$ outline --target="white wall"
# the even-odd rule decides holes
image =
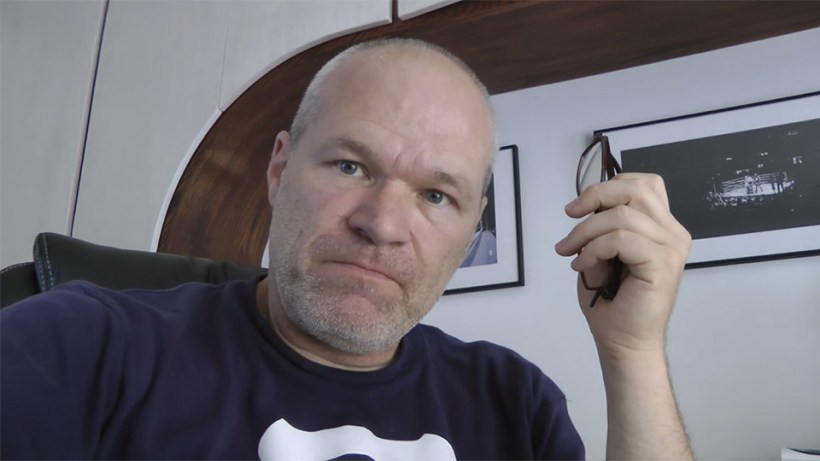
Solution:
[[[186,165],[204,135],[233,98],[270,68],[312,45],[342,34],[391,22],[390,0],[345,3],[329,0],[305,2],[300,0],[187,2],[183,1],[140,2],[0,0],[2,70],[0,74],[2,175],[0,195],[0,267],[31,260],[32,241],[38,232],[54,231],[102,244],[145,250],[155,249],[169,200]],[[95,82],[94,73],[100,39],[99,71]]]
[[[151,247],[153,235],[166,193],[181,161],[202,132],[211,126],[220,113],[218,107],[227,22],[228,6],[225,2],[110,2],[107,15],[88,133],[88,140],[77,202],[74,237],[102,244],[147,250]]]
[[[567,393],[571,414],[588,447],[588,459],[604,458],[606,423],[603,387],[594,346],[575,299],[575,277],[567,260],[555,255],[553,247],[575,224],[563,214],[563,206],[574,197],[574,177],[577,158],[595,130],[820,90],[820,28],[801,33],[631,69],[494,96],[502,144],[519,145],[526,280],[526,287],[444,297],[426,320],[464,339],[488,339],[515,349],[542,367]],[[669,334],[669,352],[674,383],[696,454],[703,459],[779,459],[780,446],[820,448],[820,256],[686,271]]]
[[[69,233],[76,185],[83,145],[99,37],[102,25],[103,1],[19,1],[1,0],[0,5],[0,201],[0,267],[31,260],[33,241],[37,233],[45,231]]]
[[[207,2],[173,1],[110,2],[108,10],[88,134],[88,140],[77,202],[74,236],[101,244],[144,250],[156,250],[166,210],[181,175],[205,134],[233,99],[266,71],[297,52],[331,37],[390,21],[390,4],[388,0],[347,3],[331,1],[220,1]]]
[[[225,110],[254,83],[271,70],[293,56],[313,46],[352,32],[391,23],[391,4],[389,0],[341,2],[335,0],[287,1],[232,0],[229,19],[221,87],[220,109]]]

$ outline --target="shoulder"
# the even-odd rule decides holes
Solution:
[[[229,293],[238,289],[231,284],[223,285],[190,284],[163,291],[139,290],[112,291],[86,282],[71,282],[3,309],[0,313],[0,347],[3,353],[2,367],[5,372],[14,368],[16,374],[27,373],[29,378],[14,380],[20,383],[37,381],[44,374],[51,380],[85,381],[92,376],[104,376],[113,379],[125,372],[150,379],[155,366],[191,353],[210,354],[216,346],[214,338],[232,334],[241,335],[246,323],[237,301],[225,304],[225,298],[242,298]],[[252,293],[251,288],[237,290]]]
[[[113,320],[117,311],[112,304],[106,300],[105,290],[86,282],[70,282],[43,293],[25,299],[0,311],[0,320],[2,320],[4,336],[12,335],[16,336],[34,334],[39,331],[45,333],[53,333],[58,329],[63,331],[76,329],[88,333],[92,330],[104,319]]]
[[[236,352],[227,346],[247,335],[245,314],[253,309],[240,309],[238,305],[253,299],[254,280],[222,285],[191,284],[164,291],[135,290],[113,291],[84,282],[72,282],[0,310],[0,351],[0,377],[3,435],[4,439],[3,452],[32,455],[35,448],[40,458],[89,458],[102,452],[97,438],[76,438],[77,430],[90,434],[109,434],[115,439],[128,431],[129,424],[177,405],[179,397],[194,388],[202,395],[208,394],[199,387],[214,385],[209,379],[221,369],[231,369]]]
[[[434,375],[438,393],[445,396],[444,400],[461,409],[462,416],[474,413],[474,419],[485,418],[487,414],[496,416],[485,420],[487,424],[499,424],[494,433],[507,435],[516,447],[530,447],[533,451],[521,457],[539,459],[583,459],[583,444],[568,414],[566,397],[556,384],[536,365],[511,349],[486,341],[465,342],[431,326],[420,325],[411,332],[421,339],[429,372]]]
[[[87,319],[91,317],[116,317],[127,315],[133,308],[146,308],[150,311],[156,311],[158,302],[167,300],[170,307],[178,306],[172,300],[183,298],[191,293],[191,287],[180,287],[166,291],[132,290],[117,291],[104,288],[85,281],[73,281],[58,286],[51,290],[26,299],[2,310],[3,321],[17,321],[21,319],[29,318],[45,321],[51,319],[69,323],[74,319]]]
[[[152,335],[175,331],[182,325],[190,323],[192,317],[213,316],[228,299],[241,298],[244,293],[253,293],[252,287],[238,288],[235,283],[225,285],[187,284],[168,290],[109,290],[84,281],[76,281],[57,286],[52,290],[24,300],[0,311],[4,336],[23,337],[50,335],[52,339],[61,338],[75,342],[91,341],[95,337],[108,343],[131,331],[146,330]],[[251,284],[248,280],[238,284]]]
[[[454,370],[465,376],[471,375],[485,383],[501,387],[518,387],[524,389],[529,389],[547,399],[565,399],[564,395],[557,385],[536,365],[512,349],[487,341],[466,342],[446,333],[435,327],[427,325],[418,325],[414,331],[422,340],[431,363]]]
[[[435,348],[437,354],[441,354],[450,359],[466,359],[472,362],[476,359],[500,365],[510,364],[537,369],[537,367],[514,350],[485,340],[467,342],[451,335],[436,327],[420,324],[415,330],[427,347]]]

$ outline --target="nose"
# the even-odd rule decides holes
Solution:
[[[411,219],[413,211],[412,201],[406,191],[402,189],[399,185],[386,183],[364,193],[348,218],[349,225],[355,232],[375,245],[397,245],[409,241]]]

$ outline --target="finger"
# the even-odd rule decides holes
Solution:
[[[671,237],[670,232],[644,213],[628,206],[621,205],[593,215],[574,227],[570,233],[562,240],[556,244],[555,249],[558,254],[568,256],[577,253],[590,241],[602,235],[620,230],[624,230],[643,235],[658,244],[668,243]]]
[[[662,222],[668,222],[671,218],[667,196],[662,178],[658,175],[641,173],[624,173],[616,176],[610,181],[594,185],[583,191],[581,195],[565,209],[569,216],[579,218],[601,209],[607,209],[622,205],[626,205],[640,210],[653,218]]]
[[[640,274],[640,267],[660,258],[669,259],[665,254],[669,248],[652,241],[639,234],[623,230],[618,230],[601,236],[590,242],[571,263],[572,269],[579,272],[599,272],[603,270],[607,260],[617,257],[625,264],[630,267],[630,271],[634,274]]]
[[[678,222],[670,212],[664,184],[662,179],[659,175],[640,173],[624,173],[616,176],[613,180],[590,187],[578,198],[576,202],[567,207],[567,215],[581,217],[596,210],[609,208],[623,204],[641,211],[657,222],[677,239],[686,242],[691,242],[691,237],[684,227]]]
[[[625,181],[644,181],[649,186],[656,196],[657,196],[668,206],[668,198],[667,191],[663,177],[657,174],[651,173],[634,173],[627,172],[616,175],[612,180]]]
[[[586,286],[583,288],[590,287],[595,287],[603,285],[606,281],[609,275],[609,265],[608,261],[598,260],[596,259],[592,262],[584,260],[579,260],[580,253],[570,265],[571,268],[580,274],[585,276],[584,282]]]
[[[626,235],[629,231],[615,231],[590,242],[577,256],[571,263],[572,269],[576,271],[589,271],[601,263],[613,258],[618,257],[626,242],[630,238]]]
[[[577,271],[586,271],[601,265],[607,260],[616,257],[629,267],[630,273],[638,278],[648,281],[654,278],[666,276],[682,269],[688,254],[690,241],[681,239],[675,239],[665,244],[660,244],[653,241],[640,234],[624,230],[617,230],[598,237],[587,244],[571,264],[572,268]]]

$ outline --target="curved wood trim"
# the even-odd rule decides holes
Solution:
[[[496,94],[621,69],[820,26],[820,9],[811,1],[721,1],[699,2],[673,1],[544,1],[540,2],[502,1],[464,1],[418,17],[337,38],[304,51],[270,71],[247,90],[222,114],[198,147],[181,178],[167,211],[157,251],[215,258],[248,265],[258,265],[267,241],[270,215],[264,174],[277,132],[288,128],[301,96],[313,74],[334,54],[354,43],[378,37],[401,36],[421,38],[444,46],[463,58],[483,80],[492,94]]]

